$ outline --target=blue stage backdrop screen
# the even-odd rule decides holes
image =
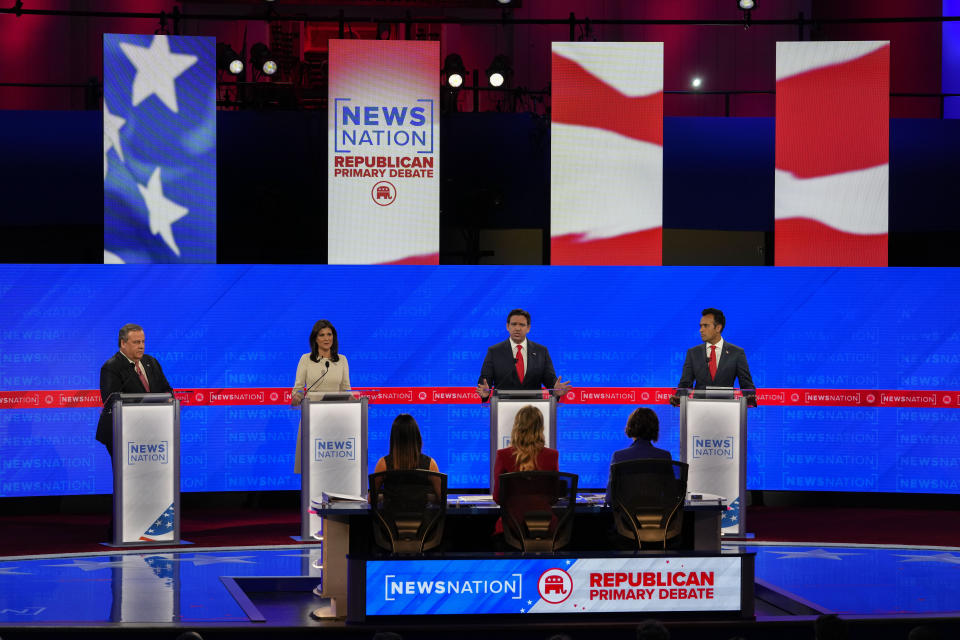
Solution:
[[[960,386],[960,306],[958,269],[899,269],[635,267],[513,267],[142,265],[0,265],[0,378],[3,391],[97,389],[101,364],[116,352],[118,327],[133,321],[145,327],[148,352],[158,358],[175,389],[291,387],[313,323],[323,317],[335,323],[354,387],[473,386],[487,347],[506,338],[506,312],[520,306],[533,314],[530,339],[548,346],[558,373],[578,387],[666,387],[677,383],[686,349],[697,344],[700,310],[711,305],[726,312],[725,339],[746,349],[755,382],[760,388],[933,390],[957,399]],[[749,412],[748,483],[749,489],[953,493],[960,487],[960,411],[954,408],[787,405],[761,406]],[[299,412],[283,405],[263,406],[183,407],[181,414],[183,491],[299,489],[293,461]],[[94,438],[99,408],[42,408],[0,408],[0,496],[107,494],[112,490],[108,453]],[[437,459],[452,488],[488,487],[489,408],[476,404],[370,405],[369,465],[387,452],[390,425],[397,412],[410,411],[422,427],[425,452]],[[582,488],[605,486],[610,453],[629,444],[622,430],[633,405],[561,405],[557,411],[561,469],[578,473]],[[678,408],[656,405],[661,422],[660,444],[678,456]]]

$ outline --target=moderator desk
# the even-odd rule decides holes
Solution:
[[[371,547],[371,525],[369,521],[369,507],[366,502],[324,502],[320,496],[311,501],[311,510],[323,520],[323,595],[346,603],[347,595],[347,554],[369,554]],[[445,539],[451,542],[449,551],[477,550],[467,544],[466,548],[456,543],[464,538],[457,534],[469,531],[474,538],[485,537],[488,541],[493,531],[493,523],[499,514],[499,507],[489,496],[467,495],[449,495]],[[684,507],[684,526],[681,543],[683,549],[701,552],[720,552],[720,525],[722,515],[727,507],[720,500],[688,500]],[[604,532],[612,527],[611,509],[603,501],[603,494],[579,494],[575,511],[574,536],[570,549],[596,551],[604,548],[607,537]]]

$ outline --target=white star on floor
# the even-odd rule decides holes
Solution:
[[[938,554],[930,555],[908,554],[893,554],[899,557],[907,559],[900,561],[902,562],[931,562],[960,565],[960,557],[949,553],[940,553]]]
[[[197,555],[191,558],[181,558],[181,562],[190,562],[197,566],[203,566],[217,564],[237,563],[256,564],[256,562],[247,558],[255,557],[250,555],[240,556],[229,556],[231,557],[217,556]]]
[[[111,561],[73,560],[71,563],[46,565],[44,566],[55,567],[67,567],[78,568],[85,572],[93,571],[110,568],[114,566],[119,566],[123,563],[118,563]]]
[[[20,568],[16,566],[14,567],[0,568],[0,575],[30,575],[30,572],[24,572],[16,571],[14,570]]]
[[[858,553],[833,552],[822,549],[815,549],[808,551],[785,552],[783,551],[771,551],[780,555],[777,559],[809,558],[814,559],[822,559],[841,560],[842,556],[863,555]]]
[[[136,106],[151,95],[156,95],[173,113],[178,113],[175,82],[177,77],[198,61],[195,55],[171,53],[167,36],[158,35],[153,38],[150,48],[146,48],[128,43],[120,43],[120,48],[136,69],[132,93],[132,105]]]
[[[158,166],[152,174],[146,187],[139,184],[137,186],[143,198],[149,213],[149,219],[150,231],[155,235],[159,234],[171,250],[179,257],[180,252],[173,235],[171,225],[188,214],[188,209],[166,198],[163,193],[161,178],[161,170]]]
[[[126,120],[111,113],[105,99],[104,101],[103,113],[104,115],[104,143],[103,148],[104,178],[106,178],[108,167],[108,152],[111,147],[115,149],[121,161],[124,161],[124,157],[120,137],[119,131],[125,124]]]

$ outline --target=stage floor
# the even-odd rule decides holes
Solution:
[[[265,620],[255,623],[231,592],[226,577],[311,577],[320,583],[319,545],[301,546],[187,549],[156,551],[105,550],[101,553],[0,558],[0,627],[49,626],[123,626],[129,624],[169,625],[173,627],[258,626],[319,627],[344,623],[313,620],[309,613],[322,602],[308,592],[277,594],[247,594]],[[820,612],[832,612],[855,618],[912,615],[927,617],[955,616],[960,609],[960,547],[862,546],[830,544],[751,543],[742,548],[756,552],[756,579]],[[758,606],[758,620],[774,618]]]

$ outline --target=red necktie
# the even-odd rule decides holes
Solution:
[[[522,345],[517,345],[516,364],[516,369],[518,377],[521,383],[523,382],[525,369],[524,368],[524,363],[522,355]]]
[[[716,345],[711,345],[711,350],[709,362],[709,368],[711,379],[714,379],[716,374],[717,368],[716,349]]]
[[[140,380],[143,385],[145,390],[149,393],[150,389],[149,384],[140,364],[138,362],[135,366],[135,368]]]

